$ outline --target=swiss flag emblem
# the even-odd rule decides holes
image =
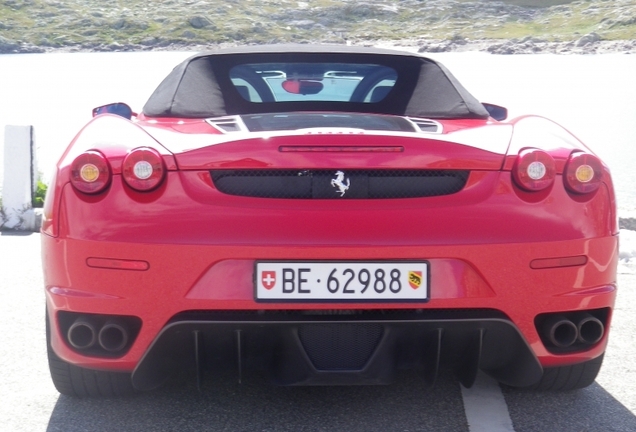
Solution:
[[[261,274],[261,282],[264,288],[268,290],[272,289],[275,285],[276,281],[276,272],[274,271],[262,271]]]

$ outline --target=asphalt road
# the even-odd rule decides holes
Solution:
[[[0,431],[323,431],[479,431],[479,425],[470,424],[465,413],[461,387],[451,373],[443,372],[434,388],[426,388],[415,375],[405,374],[394,385],[378,387],[327,387],[289,388],[273,387],[257,376],[240,386],[232,376],[211,377],[200,393],[193,384],[172,383],[163,389],[129,398],[80,400],[59,395],[51,383],[47,368],[44,326],[44,299],[39,252],[40,234],[21,234],[2,232],[0,236],[0,317],[3,327],[0,337]],[[620,287],[609,346],[602,371],[596,383],[581,391],[553,393],[501,389],[515,432],[534,431],[636,431],[636,275],[630,268],[622,267],[619,282]],[[485,418],[500,415],[486,409],[482,413]]]

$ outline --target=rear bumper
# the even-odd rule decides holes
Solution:
[[[596,358],[604,352],[607,341],[607,331],[599,342],[582,351],[552,353],[542,342],[535,321],[540,314],[613,308],[616,291],[615,276],[617,237],[527,244],[399,247],[374,248],[366,247],[237,247],[129,244],[57,239],[42,235],[43,244],[47,301],[53,331],[51,343],[58,356],[68,362],[87,368],[128,371],[133,371],[151,348],[158,335],[182,313],[190,311],[222,312],[233,311],[265,314],[290,311],[350,312],[387,310],[398,311],[451,311],[481,309],[498,311],[496,318],[503,319],[515,327],[527,347],[544,367],[577,363]],[[379,260],[387,257],[403,259],[426,259],[430,264],[430,301],[418,303],[259,303],[254,300],[254,261],[260,259],[290,259],[315,260],[334,259]],[[140,318],[141,329],[129,349],[123,355],[102,357],[72,349],[66,340],[65,331],[60,328],[58,314],[62,311],[85,314],[122,315]],[[96,256],[143,260],[149,263],[149,269],[142,271],[89,267],[87,258]],[[587,255],[585,265],[556,268],[532,269],[529,264],[537,258]],[[259,327],[258,319],[251,318],[249,328]],[[415,327],[430,330],[430,326],[418,323]],[[230,327],[229,334],[241,328]],[[409,317],[417,322],[423,317]],[[604,325],[609,325],[610,313]],[[414,343],[415,349],[423,344]]]
[[[159,385],[174,372],[185,369],[193,370],[200,380],[207,366],[215,363],[232,364],[240,378],[244,370],[257,368],[269,371],[276,383],[284,385],[389,384],[399,367],[421,368],[426,382],[433,383],[441,364],[454,368],[462,383],[470,388],[480,368],[501,382],[515,386],[527,386],[539,381],[543,368],[515,325],[495,311],[420,311],[358,316],[324,316],[295,314],[272,314],[258,317],[245,314],[191,313],[180,316],[164,327],[133,372],[133,383],[139,390],[149,390]]]

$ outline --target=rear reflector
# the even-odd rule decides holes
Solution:
[[[89,267],[110,269],[129,270],[144,271],[149,269],[149,263],[145,261],[127,260],[114,259],[104,258],[88,258],[86,262]]]
[[[566,267],[586,265],[587,261],[587,256],[571,256],[569,257],[548,258],[542,259],[536,259],[530,262],[530,267],[533,269],[542,269],[551,268]]]
[[[400,146],[283,146],[279,147],[279,152],[404,152],[404,147]]]

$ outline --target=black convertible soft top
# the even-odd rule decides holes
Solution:
[[[454,77],[442,64],[417,54],[383,49],[347,46],[307,45],[272,45],[241,47],[201,53],[190,57],[174,68],[150,97],[143,109],[145,116],[165,117],[204,118],[231,115],[307,111],[331,111],[372,113],[434,118],[488,118],[488,112]],[[255,103],[241,97],[230,77],[230,72],[234,67],[248,63],[313,63],[317,62],[375,64],[389,67],[397,72],[397,79],[392,89],[381,102],[374,103],[325,101],[267,101]]]

